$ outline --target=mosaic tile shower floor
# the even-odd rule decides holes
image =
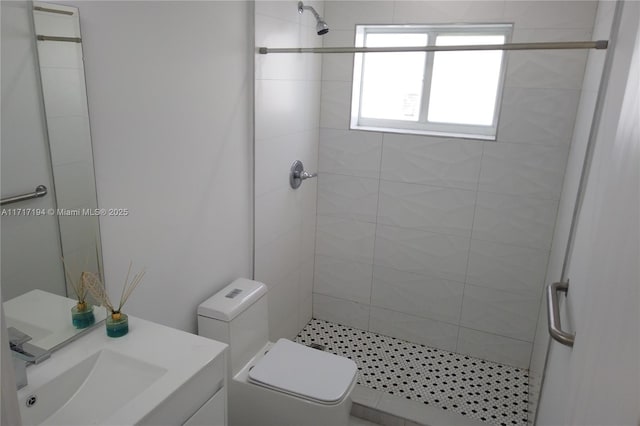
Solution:
[[[364,386],[457,413],[496,425],[527,425],[528,370],[521,369],[401,340],[313,318],[296,337],[297,342],[308,345],[313,343],[323,345],[326,351],[347,357],[356,362],[359,372],[358,383]]]

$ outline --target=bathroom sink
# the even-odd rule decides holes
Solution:
[[[183,424],[224,387],[226,374],[225,344],[140,319],[129,315],[129,334],[118,338],[107,337],[103,326],[95,328],[86,334],[51,354],[50,358],[38,364],[27,366],[28,384],[17,392],[23,426],[48,425],[134,425]]]
[[[76,425],[99,424],[165,374],[168,370],[137,359],[104,349],[87,358],[68,370],[57,376],[28,395],[24,395],[20,403],[23,423],[29,425],[43,424],[50,425]]]

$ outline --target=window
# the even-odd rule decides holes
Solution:
[[[453,51],[449,52],[400,52],[355,54],[351,122],[351,128],[392,132],[464,137],[491,140],[495,140],[505,66],[502,51]],[[510,39],[512,25],[508,24],[490,25],[357,25],[356,30],[356,47],[429,46],[504,44]]]

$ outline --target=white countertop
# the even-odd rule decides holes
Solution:
[[[33,290],[3,303],[5,318],[7,326],[16,328],[32,337],[29,343],[44,349],[48,350],[86,330],[82,329],[76,329],[72,324],[71,308],[77,305],[77,300],[61,296],[40,290]],[[94,306],[95,323],[106,319],[106,308]]]
[[[22,401],[33,392],[63,372],[75,366],[95,353],[105,349],[137,359],[167,370],[164,374],[141,393],[133,398],[101,423],[115,425],[136,424],[157,407],[173,393],[215,360],[227,348],[226,344],[147,321],[129,315],[129,333],[123,337],[111,338],[106,335],[104,325],[99,325],[89,333],[52,354],[51,358],[37,365],[28,366],[27,373],[29,384],[18,392],[18,400]],[[105,398],[105,395],[96,395],[97,398]]]

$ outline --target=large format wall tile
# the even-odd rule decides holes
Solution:
[[[463,304],[460,325],[469,328],[529,342],[533,341],[538,313],[539,295],[530,296],[495,290],[467,284],[464,291]]]
[[[276,18],[311,28],[315,28],[315,22],[311,16],[306,16],[299,14],[295,3],[285,2],[278,0],[262,0],[255,3],[255,14]],[[312,6],[322,15],[324,8],[324,1],[319,1],[312,0],[304,3]]]
[[[255,196],[255,245],[260,247],[276,239],[282,235],[301,225],[302,221],[302,216],[297,207],[300,201],[299,198],[290,193],[290,189],[286,188]]]
[[[288,173],[292,164],[295,160],[301,160],[308,171],[316,171],[318,162],[317,152],[318,128],[262,139],[258,138],[255,141],[255,191],[258,196],[277,189],[290,189],[289,177]]]
[[[539,88],[580,89],[588,53],[583,50],[546,51],[513,51],[509,53],[507,73],[505,84],[508,87]],[[521,30],[515,32],[512,42],[526,42],[531,40],[542,41],[560,41],[591,40],[591,32],[584,30],[555,30],[556,38],[549,34],[552,30]]]
[[[505,337],[497,335],[460,327],[457,343],[457,352],[472,356],[495,361],[525,369],[528,369],[532,345],[531,343]]]
[[[469,246],[469,238],[419,231],[414,229],[378,225],[376,235],[374,264],[444,279],[464,282]]]
[[[273,47],[280,46],[301,47],[307,40],[303,33],[299,31],[299,24],[284,20],[280,18],[261,15],[255,21],[255,42],[258,47],[262,46]],[[310,59],[310,55],[256,55],[255,60],[255,79],[302,80],[308,79],[306,61]]]
[[[446,323],[418,317],[376,307],[371,307],[371,312],[369,330],[381,334],[399,338],[451,351],[455,350],[458,331],[458,326]]]
[[[417,1],[394,1],[394,8],[393,23],[414,24],[422,22],[433,23],[471,22],[475,21],[488,22],[493,22],[500,21],[503,15],[504,7],[504,1],[498,1],[488,0],[480,2],[476,1]]]
[[[369,315],[370,307],[367,305],[315,293],[313,297],[313,314],[315,318],[350,326],[364,330],[368,330],[369,324]]]
[[[412,228],[451,235],[470,236],[475,205],[476,191],[471,191],[395,182],[381,181],[377,221],[381,224]]]
[[[411,183],[417,183],[465,189],[476,190],[480,169],[483,142],[479,141],[449,139],[429,137],[385,134],[382,161],[381,179]]]
[[[371,300],[372,274],[372,264],[344,260],[331,257],[317,255],[315,261],[314,292],[335,297],[349,300],[365,304],[369,304]]]
[[[285,275],[298,267],[302,259],[302,253],[300,248],[302,244],[301,231],[298,226],[274,240],[267,243],[262,246],[256,246],[255,251],[255,270],[254,274],[256,279],[268,283],[273,283],[277,282]]]
[[[571,28],[592,29],[596,13],[598,1],[570,1],[572,0],[542,2],[534,0],[528,0],[526,1],[505,1],[504,19],[516,22],[517,26],[521,28],[555,28],[562,29]]]
[[[74,116],[66,116],[62,117],[48,117],[47,122],[51,159],[53,167],[63,164],[75,162],[93,162],[89,121],[88,117]]]
[[[300,280],[298,288],[298,330],[302,329],[311,319],[313,316],[313,292],[314,270],[314,256],[310,256],[307,260],[302,263],[300,270]]]
[[[268,306],[269,318],[270,340],[274,341],[280,338],[292,338],[298,333],[298,289],[300,278],[300,268],[296,268],[289,273],[285,275],[277,282],[267,283],[269,289]]]
[[[353,30],[356,24],[370,24],[391,23],[389,18],[393,16],[393,2],[389,1],[327,1],[325,4],[325,19],[329,24],[332,30]]]
[[[482,192],[478,192],[472,236],[475,239],[512,244],[521,246],[548,250],[551,244],[557,209],[558,201]]]
[[[362,222],[340,218],[324,216],[318,216],[316,236],[316,255],[321,255],[333,257],[350,261],[355,261],[365,263],[373,263],[374,240],[376,231],[375,224]]]
[[[322,85],[322,92],[321,97],[322,101],[320,107],[320,123],[321,127],[326,128],[341,129],[345,130],[349,129],[350,118],[351,114],[351,82],[331,81],[324,81]]]
[[[479,190],[507,194],[544,198],[559,199],[560,195],[568,151],[565,146],[539,146],[524,144],[500,143],[486,143],[483,154],[479,185]]]
[[[471,240],[466,282],[468,283],[490,288],[534,296],[540,295],[544,281],[549,252],[545,250],[533,249],[498,243],[475,240]]]
[[[378,202],[378,191],[379,179],[361,178],[350,176],[322,173],[318,178],[318,215],[335,216],[353,219],[368,222],[375,222],[376,218],[376,210]]]
[[[255,115],[255,133],[258,139],[267,139],[318,128],[320,105],[309,100],[318,99],[321,88],[321,81],[275,80],[255,80],[255,109],[260,112]]]
[[[353,77],[353,68],[354,54],[349,54],[340,53],[338,54],[322,54],[322,81],[338,81],[351,82]],[[348,30],[337,30],[333,28],[333,24],[330,24],[332,27],[329,33],[323,36],[323,47],[342,47],[353,46],[355,42],[355,27]]]
[[[340,130],[323,128],[320,130],[319,153],[319,171],[354,176],[379,179],[382,148],[382,133]]]
[[[47,118],[51,117],[74,116],[88,116],[83,69],[73,68],[42,68],[41,73],[42,85],[44,98],[45,110]]]
[[[578,90],[562,89],[524,88],[506,87],[504,91],[498,130],[498,139],[513,142],[525,142],[551,144],[561,144],[572,139],[571,138],[580,93]]]
[[[459,320],[464,284],[459,282],[452,281],[415,274],[380,266],[374,266],[373,275],[373,286],[371,296],[372,305],[425,318],[456,324]]]

